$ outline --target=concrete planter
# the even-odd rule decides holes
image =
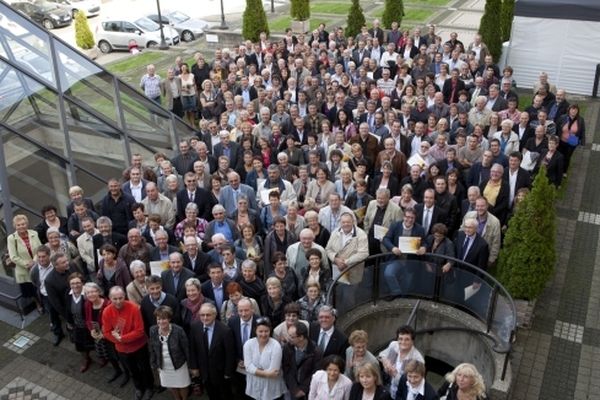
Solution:
[[[291,20],[291,28],[293,32],[294,33],[298,34],[299,33],[307,33],[309,30],[310,26],[310,22],[308,19],[304,21]]]
[[[98,58],[100,54],[99,50],[95,45],[93,48],[89,49],[79,49],[79,51],[91,60],[94,60]]]

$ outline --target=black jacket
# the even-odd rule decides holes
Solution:
[[[236,367],[235,358],[236,354],[233,334],[230,328],[220,321],[215,321],[213,330],[212,340],[209,348],[206,348],[205,341],[204,325],[200,322],[193,322],[190,331],[190,352],[191,356],[189,362],[189,369],[199,369],[201,376],[203,382],[213,384],[225,384],[225,377],[232,377]]]
[[[309,339],[303,357],[298,364],[296,363],[295,346],[289,343],[285,344],[282,349],[282,368],[284,380],[288,389],[293,397],[298,390],[301,390],[305,393],[309,393],[312,375],[319,369],[322,356],[321,350]]]
[[[409,394],[407,384],[407,379],[406,374],[403,374],[398,384],[398,388],[396,394],[396,400],[412,400],[412,394],[409,398]],[[414,400],[439,400],[438,394],[429,382],[425,381],[424,395],[419,394]]]
[[[334,328],[334,330],[325,349],[323,353],[323,357],[333,354],[337,355],[341,357],[345,357],[345,353],[346,349],[349,345],[347,338],[338,328]],[[315,343],[318,343],[319,339],[320,331],[320,325],[316,322],[310,325],[309,334],[310,339]]]
[[[179,326],[175,324],[171,324],[171,332],[167,340],[169,355],[175,369],[179,369],[189,358],[189,346],[187,337],[183,329]],[[150,356],[150,364],[153,369],[163,368],[162,344],[159,337],[158,330],[158,326],[155,325],[150,328],[149,344],[148,344]]]

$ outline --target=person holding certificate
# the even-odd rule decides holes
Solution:
[[[403,220],[392,223],[382,242],[383,247],[388,251],[393,253],[396,257],[385,267],[384,274],[384,278],[391,295],[405,294],[414,288],[412,283],[415,269],[419,267],[419,262],[415,260],[414,255],[421,255],[425,253],[424,240],[426,235],[423,227],[415,222],[416,218],[416,211],[411,208],[405,210]]]

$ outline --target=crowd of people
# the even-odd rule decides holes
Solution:
[[[9,255],[24,297],[34,298],[40,313],[48,313],[56,347],[67,333],[82,357],[81,373],[91,368],[93,351],[101,367],[109,363],[114,371],[108,380],[124,386],[132,378],[137,399],[151,399],[157,386],[153,370],[157,371],[161,387],[170,389],[176,400],[204,391],[212,399],[438,399],[484,399],[484,380],[471,363],[457,366],[437,392],[425,379],[425,358],[414,346],[415,333],[409,326],[400,327],[388,348],[376,357],[368,351],[368,334],[360,329],[346,334],[335,326],[337,314],[324,297],[334,280],[351,287],[362,282],[367,257],[386,252],[392,260],[383,272],[391,294],[403,294],[427,276],[403,276],[405,255],[399,245],[400,237],[420,237],[416,258],[428,252],[453,257],[485,270],[496,263],[504,231],[542,165],[552,183],[560,186],[575,147],[585,143],[585,125],[577,105],[568,103],[565,91],[553,86],[544,72],[534,86],[532,104],[521,111],[510,66],[500,70],[478,35],[466,48],[454,32],[445,43],[431,25],[427,34],[399,30],[397,22],[386,32],[376,21],[355,37],[344,37],[342,27],[328,33],[324,24],[309,35],[293,35],[290,30],[282,40],[272,41],[262,33],[259,43],[246,42],[236,50],[218,49],[210,61],[199,54],[191,68],[178,57],[163,80],[150,65],[140,84],[148,98],[162,103],[197,129],[197,135],[180,140],[173,156],[157,153],[151,166],[135,153],[122,176],[109,179],[105,196],[96,204],[77,186],[69,188],[70,204],[48,205],[41,210],[42,220],[32,229],[26,215],[14,216],[14,233],[8,236]],[[430,274],[452,274],[454,263],[443,261]],[[58,215],[66,205],[66,217]]]

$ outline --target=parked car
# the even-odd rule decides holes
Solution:
[[[96,16],[100,14],[101,6],[100,0],[46,0],[49,2],[57,4],[59,7],[65,9],[70,13],[74,20],[76,12],[80,10],[85,12],[87,17],[91,17]]]
[[[12,7],[24,14],[34,21],[40,23],[48,30],[56,28],[70,25],[72,21],[72,18],[70,13],[59,7],[54,3],[50,3],[46,1],[26,2],[22,1],[19,1],[11,3]]]
[[[188,42],[196,39],[203,34],[205,30],[209,27],[209,22],[202,20],[193,18],[179,11],[166,11],[165,13],[161,13],[162,21],[163,26],[171,26],[176,29],[183,41]],[[152,14],[147,17],[158,24],[159,22],[159,18],[157,14]]]
[[[103,53],[107,53],[113,50],[128,50],[132,42],[136,43],[139,48],[147,48],[156,46],[161,42],[160,25],[145,17],[136,19],[112,19],[106,20],[99,24],[96,30],[97,45]],[[176,30],[170,27],[164,27],[163,29],[166,43],[170,45],[176,45],[180,43],[180,38]]]

